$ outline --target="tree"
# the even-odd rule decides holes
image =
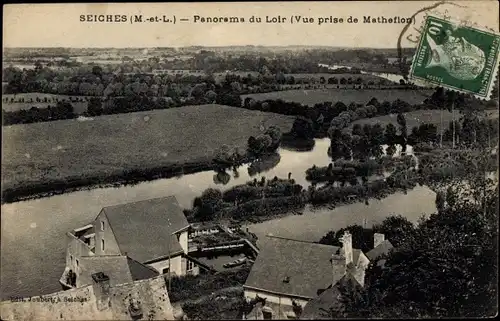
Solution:
[[[202,221],[211,220],[213,219],[215,214],[221,209],[223,203],[222,198],[222,192],[217,189],[209,188],[202,193],[201,197],[195,199],[193,204],[196,210],[195,212],[195,216],[198,220]]]
[[[390,145],[394,145],[396,143],[397,139],[397,132],[396,128],[392,123],[388,123],[386,126],[385,133],[385,140],[386,144]]]
[[[386,149],[386,155],[390,157],[391,157],[395,154],[397,150],[396,151],[396,146],[393,144],[389,144]]]
[[[380,105],[380,104],[378,100],[374,97],[372,98],[371,98],[369,102],[366,104],[367,106],[370,105],[375,106],[377,109]]]
[[[401,215],[387,217],[382,223],[374,225],[372,228],[375,233],[380,233],[384,234],[387,239],[396,247],[401,246],[408,238],[414,237],[415,229],[414,225],[406,218]]]
[[[277,147],[278,146],[273,146],[273,139],[267,134],[262,134],[256,137],[251,136],[248,140],[248,152],[258,157],[266,153],[266,152],[270,152],[276,149]]]
[[[438,211],[438,212],[442,212],[444,210],[445,206],[446,197],[444,192],[442,191],[438,191],[436,194],[435,204]]]
[[[292,126],[291,133],[294,136],[300,139],[304,139],[308,140],[314,138],[314,132],[313,123],[311,119],[300,116],[299,116],[297,117],[296,117]]]
[[[270,149],[277,149],[279,146],[281,142],[282,134],[280,129],[276,126],[270,126],[265,132],[264,134],[269,136],[271,139]]]
[[[363,135],[363,131],[361,125],[358,123],[357,123],[353,125],[352,131],[352,135],[362,136]]]
[[[89,115],[92,116],[98,116],[102,115],[103,111],[102,102],[100,98],[91,98],[89,101],[87,109]]]
[[[380,157],[382,154],[382,146],[384,143],[385,138],[384,135],[384,130],[381,125],[377,123],[371,127],[370,134],[370,138],[371,154],[376,157]]]
[[[92,67],[92,74],[98,77],[98,78],[102,78],[102,75],[103,71],[101,67],[96,65]]]
[[[448,204],[438,213],[432,214],[428,220],[421,221],[412,237],[407,238],[387,257],[383,267],[372,265],[366,272],[365,289],[360,297],[350,297],[346,299],[348,317],[402,318],[485,317],[497,314],[498,276],[498,223],[497,219],[498,193],[498,183],[488,181],[480,167],[475,169],[465,178],[467,185],[460,181],[443,184],[442,188],[453,194],[453,205]],[[470,160],[480,164],[481,155],[478,160],[474,155]]]
[[[207,103],[215,103],[217,98],[217,94],[212,90],[210,90],[205,93],[205,99]]]

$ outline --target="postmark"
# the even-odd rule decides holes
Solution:
[[[434,85],[464,93],[471,94],[480,99],[489,99],[497,76],[500,52],[500,35],[488,30],[462,23],[458,23],[433,15],[427,15],[423,25],[422,32],[412,63],[409,74],[410,80],[417,84],[425,86]]]

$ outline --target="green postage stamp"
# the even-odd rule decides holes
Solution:
[[[418,84],[432,84],[465,93],[471,94],[481,99],[489,99],[492,90],[497,76],[500,51],[500,36],[490,31],[470,26],[464,26],[433,16],[428,15],[424,23],[424,26],[409,74],[410,79]]]

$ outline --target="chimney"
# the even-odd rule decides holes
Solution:
[[[92,274],[94,294],[96,298],[97,303],[97,307],[100,312],[106,309],[110,306],[110,281],[109,277],[102,272],[97,272],[99,273]]]
[[[380,233],[375,233],[374,236],[374,248],[375,248],[380,245],[380,244],[384,242],[385,238],[385,235]]]
[[[345,264],[346,268],[351,264],[353,263],[353,255],[352,240],[352,236],[349,231],[345,231],[343,236],[342,236],[340,240],[343,244],[342,248],[345,259]]]
[[[332,264],[332,286],[334,286],[338,280],[338,277],[339,273],[345,274],[346,273],[345,264],[344,266],[345,259],[343,253],[343,251],[339,248],[337,252],[332,254],[331,260],[330,260]]]

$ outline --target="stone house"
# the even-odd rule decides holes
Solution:
[[[135,265],[140,264],[145,269],[153,270],[157,273],[181,276],[191,273],[195,273],[196,265],[187,257],[188,251],[188,231],[190,226],[174,195],[125,204],[116,205],[103,208],[93,221],[87,225],[67,233],[68,241],[65,270],[61,278],[61,282],[65,288],[71,288],[82,284],[79,278],[89,271],[91,265],[100,262],[93,257],[97,256],[101,257],[122,256],[127,258],[129,264]],[[68,275],[72,276],[73,282],[67,284]]]

